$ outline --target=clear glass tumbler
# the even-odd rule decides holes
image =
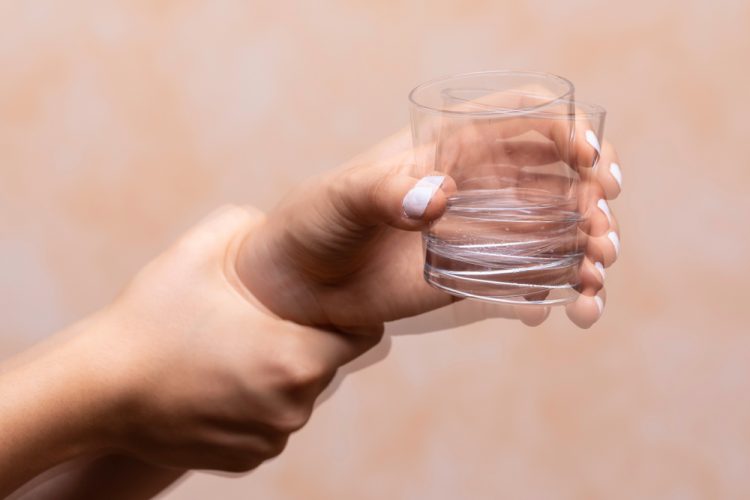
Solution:
[[[574,101],[574,86],[563,78],[549,74],[492,71],[460,75],[428,82],[415,88],[409,95],[415,159],[420,171],[447,174],[455,181],[458,190],[449,196],[447,212],[423,234],[425,253],[424,275],[428,283],[453,295],[514,304],[561,304],[574,300],[578,293],[580,268],[584,253],[586,219],[582,213],[582,195],[591,169],[598,159],[605,114],[601,107]]]

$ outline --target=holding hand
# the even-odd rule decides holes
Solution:
[[[348,336],[298,325],[274,317],[258,307],[233,272],[238,244],[263,221],[263,216],[238,207],[225,209],[206,220],[142,270],[114,304],[92,317],[76,325],[33,356],[33,352],[16,361],[17,368],[0,377],[4,395],[0,428],[16,430],[12,435],[0,432],[0,496],[44,469],[75,456],[100,453],[127,453],[154,464],[170,467],[246,471],[281,452],[290,434],[304,425],[310,415],[315,400],[341,366],[376,344],[380,338]],[[36,443],[36,453],[27,446]]]
[[[118,348],[106,365],[115,366],[121,390],[117,403],[127,408],[124,419],[113,416],[114,444],[146,460],[179,467],[246,471],[282,451],[289,435],[303,426],[310,416],[315,399],[333,377],[338,367],[352,360],[377,343],[378,338],[355,338],[302,326],[272,317],[254,305],[254,301],[234,274],[235,253],[243,236],[254,231],[264,216],[236,207],[226,209],[197,227],[143,270],[105,316],[107,335],[98,330],[87,339],[94,344],[117,342]]]
[[[409,131],[404,130],[339,168],[294,190],[245,241],[238,255],[237,270],[242,281],[263,304],[279,316],[302,324],[326,326],[353,333],[381,332],[385,322],[415,315],[447,305],[459,299],[428,286],[423,277],[423,252],[420,231],[445,212],[448,197],[457,189],[452,177],[420,170],[415,164]],[[616,154],[609,143],[593,146],[582,135],[575,145],[580,156],[599,160],[594,168],[587,168],[582,178],[581,212],[593,221],[583,245],[587,256],[582,272],[585,288],[579,299],[568,307],[568,316],[579,326],[588,327],[600,317],[603,304],[603,274],[592,263],[603,262],[602,269],[613,264],[619,251],[619,241],[616,222],[611,212],[604,213],[601,206],[619,194],[620,170],[611,170],[610,165],[616,165]],[[538,323],[538,311],[534,312],[527,306],[519,306],[515,315],[530,323]]]

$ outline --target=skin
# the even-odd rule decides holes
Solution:
[[[3,396],[0,406],[0,495],[4,496],[44,470],[76,457],[104,455],[111,457],[97,465],[108,469],[117,464],[116,456],[133,457],[119,464],[139,476],[155,473],[151,467],[141,468],[138,463],[157,465],[171,481],[187,469],[210,469],[234,472],[247,471],[282,452],[290,434],[302,427],[310,416],[315,400],[342,366],[378,343],[379,337],[356,337],[298,325],[266,313],[243,287],[233,270],[239,241],[264,221],[262,215],[237,207],[224,209],[203,222],[143,269],[113,304],[57,335],[43,345],[8,363],[0,379]],[[84,498],[88,495],[56,491],[53,498]]]
[[[420,219],[409,218],[402,209],[402,199],[421,177],[433,174],[415,165],[409,132],[404,130],[338,169],[297,189],[270,214],[266,223],[243,242],[237,266],[239,276],[256,297],[278,316],[303,324],[324,326],[352,333],[382,332],[384,322],[411,316],[447,305],[457,299],[429,286],[422,277],[423,252],[420,231],[445,211],[447,199],[457,188],[449,167],[442,170],[448,174],[442,188],[436,192]],[[581,210],[590,221],[580,234],[586,255],[581,274],[584,283],[579,298],[567,308],[569,318],[580,327],[588,328],[601,316],[593,296],[604,297],[603,280],[594,267],[595,261],[611,267],[617,257],[612,243],[606,236],[607,231],[619,232],[613,215],[610,220],[595,206],[600,197],[613,198],[620,194],[608,171],[596,167],[617,160],[613,149],[606,141],[599,156],[585,140],[576,140],[574,149],[581,174]],[[482,155],[500,161],[493,150],[478,151],[471,147],[479,131],[472,129],[456,135],[455,149],[469,149],[473,155]],[[503,153],[512,155],[528,149],[522,145]],[[554,132],[543,130],[552,137]]]
[[[419,219],[407,217],[402,208],[403,198],[427,172],[414,166],[409,133],[402,131],[332,172],[297,189],[268,216],[237,207],[224,209],[205,220],[140,272],[115,303],[2,366],[0,374],[0,430],[0,496],[4,496],[42,472],[65,462],[64,468],[26,485],[14,498],[97,498],[103,488],[116,492],[112,498],[149,498],[179,478],[188,468],[247,471],[281,452],[289,436],[307,422],[315,401],[340,367],[378,343],[386,321],[412,316],[450,304],[456,299],[427,285],[423,280],[420,230],[441,216],[456,185],[449,174]],[[581,211],[590,215],[581,235],[587,257],[582,265],[583,293],[566,311],[573,322],[586,328],[601,316],[593,297],[604,297],[603,281],[591,262],[615,263],[616,255],[606,231],[617,231],[616,220],[594,209],[600,196],[611,200],[621,189],[606,166],[617,159],[612,147],[604,141],[600,155],[595,155],[581,142],[580,157],[591,156],[591,164],[581,168]],[[539,324],[547,315],[520,307],[515,316],[531,324]],[[522,146],[505,152],[522,155]]]

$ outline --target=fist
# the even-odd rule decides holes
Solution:
[[[283,451],[290,434],[302,427],[310,417],[316,398],[332,379],[338,367],[357,357],[380,341],[378,336],[353,336],[298,325],[279,319],[263,309],[238,279],[234,270],[237,251],[243,239],[265,221],[262,215],[244,208],[230,207],[219,211],[185,235],[172,247],[145,267],[112,305],[91,319],[89,327],[75,342],[89,359],[96,359],[97,379],[113,388],[110,409],[103,417],[104,439],[109,450],[132,454],[143,460],[165,466],[232,471],[248,471]]]

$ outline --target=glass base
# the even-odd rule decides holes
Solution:
[[[567,304],[575,301],[579,293],[573,285],[548,286],[533,286],[533,290],[528,289],[530,285],[524,285],[524,292],[514,294],[507,289],[499,289],[495,287],[476,287],[467,288],[464,283],[457,282],[450,276],[433,272],[429,266],[425,266],[424,277],[427,283],[437,289],[458,297],[479,300],[487,302],[524,306],[541,305],[546,306]]]

